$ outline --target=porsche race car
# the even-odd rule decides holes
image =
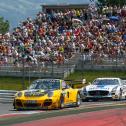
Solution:
[[[20,91],[16,93],[14,100],[13,105],[16,110],[29,109],[50,109],[59,108],[63,108],[67,106],[79,106],[81,103],[80,93],[78,89],[72,89],[69,85],[68,86],[64,80],[56,79],[40,79],[33,81],[33,82],[27,90]]]

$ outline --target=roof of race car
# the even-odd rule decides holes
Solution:
[[[37,80],[33,80],[36,81],[60,81],[62,79],[35,79]]]
[[[95,78],[100,80],[109,79],[107,80],[112,79],[119,79],[121,78],[109,77],[104,77],[100,78]]]

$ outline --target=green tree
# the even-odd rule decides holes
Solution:
[[[102,6],[107,5],[108,5],[115,6],[113,5],[120,6],[126,5],[126,0],[97,0],[99,5],[104,5]]]
[[[4,34],[9,31],[9,21],[8,20],[4,20],[4,18],[2,17],[0,17],[0,34]]]

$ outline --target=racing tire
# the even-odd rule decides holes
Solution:
[[[64,97],[62,95],[59,100],[59,109],[63,109],[65,105],[64,104]]]
[[[77,93],[76,100],[76,105],[74,106],[79,107],[81,104],[81,97],[79,93]]]
[[[13,108],[16,109],[15,104],[15,99],[13,102]]]
[[[122,99],[122,90],[120,89],[119,101],[123,100]]]
[[[117,99],[113,99],[113,101],[121,101],[122,99],[122,90],[120,90],[119,98]]]

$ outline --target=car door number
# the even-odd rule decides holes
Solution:
[[[65,98],[67,96],[67,92],[63,91],[62,93]]]
[[[64,97],[68,97],[69,99],[69,92],[64,91],[63,93],[62,93]]]

